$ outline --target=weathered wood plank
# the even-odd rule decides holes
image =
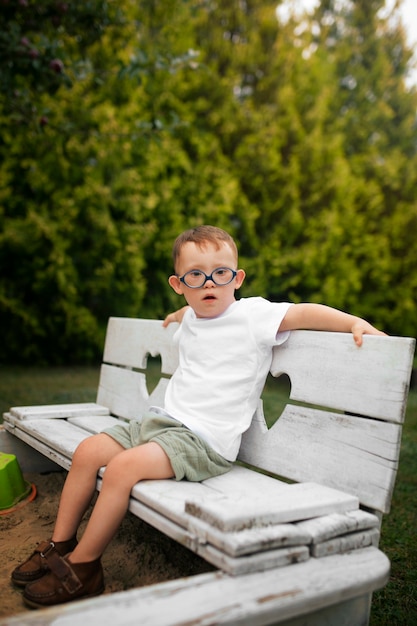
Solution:
[[[230,575],[240,577],[247,574],[280,568],[306,561],[311,557],[307,546],[295,546],[272,549],[235,558],[220,550],[210,544],[198,544],[195,552],[219,569]]]
[[[313,625],[350,626],[359,626],[365,623],[368,600],[360,617],[350,612],[347,603],[358,598],[364,598],[387,583],[389,575],[389,561],[383,553],[371,547],[344,555],[331,556],[325,559],[313,559],[286,567],[238,577],[232,577],[216,572],[177,580],[73,603],[40,611],[23,613],[0,622],[1,626],[53,626],[71,626],[76,623],[113,624],[120,626],[130,626],[139,622],[143,626],[206,626],[217,624],[240,626],[264,626],[268,624],[294,625],[311,623],[308,616],[316,616]],[[348,621],[340,621],[342,616],[338,607],[343,602],[343,616],[348,615]],[[301,622],[291,622],[298,617]]]
[[[362,530],[374,528],[378,529],[380,526],[380,521],[377,516],[359,509],[357,510],[344,513],[336,513],[295,523],[295,526],[301,531],[303,531],[309,535],[313,544],[320,543],[335,537]]]
[[[146,375],[142,372],[111,365],[103,364],[101,368],[100,380],[97,397],[97,402],[108,407],[110,412],[114,415],[123,419],[140,419],[145,411],[152,405],[163,406],[166,387],[168,380],[161,378],[157,385],[149,396],[146,381]]]
[[[304,561],[309,557],[309,549],[305,546],[295,546],[278,550],[273,547],[266,549],[261,553],[249,555],[243,553],[235,558],[225,553],[222,549],[203,541],[196,535],[192,526],[187,529],[139,501],[131,497],[129,507],[130,511],[157,529],[194,552],[216,567],[231,575],[240,575],[257,571],[264,571],[271,568],[287,566],[292,563]]]
[[[314,481],[358,496],[362,504],[388,513],[398,464],[401,432],[401,426],[364,418],[359,419],[352,416],[330,413],[305,407],[287,405],[279,419],[269,431],[266,425],[263,416],[260,412],[254,417],[251,427],[243,436],[239,459],[255,466],[299,482],[308,481],[314,476]]]
[[[111,427],[115,425],[119,425],[125,423],[120,419],[109,415],[107,416],[90,416],[71,418],[68,419],[67,422],[76,426],[86,431],[91,434],[97,434],[101,432],[105,429]]]
[[[106,337],[103,362],[142,369],[146,368],[147,355],[156,356],[161,355],[161,371],[166,374],[173,374],[178,364],[178,353],[176,345],[172,342],[172,338],[178,326],[176,323],[170,324],[168,328],[163,328],[161,320],[146,320],[114,317],[109,319]]]
[[[67,458],[71,459],[76,448],[86,437],[90,436],[90,433],[70,423],[63,419],[53,419],[49,420],[41,419],[38,420],[32,419],[30,420],[22,420],[19,426],[19,430],[28,434],[33,440],[37,440],[57,453],[62,455]],[[19,436],[18,433],[14,433]]]
[[[97,396],[97,402],[108,407],[111,414],[124,419],[139,419],[142,415],[149,405],[149,398],[146,386],[146,378],[144,373],[105,364],[102,364],[101,368],[99,386]]]
[[[371,546],[378,547],[380,533],[376,528],[368,530],[365,530],[340,537],[333,538],[325,542],[313,545],[311,550],[312,556],[319,558],[328,556],[334,554],[342,554],[354,550]]]
[[[190,516],[185,510],[185,503],[189,501],[202,502],[225,497],[246,497],[249,501],[261,491],[268,494],[272,498],[288,491],[288,485],[272,478],[239,466],[234,466],[230,472],[217,478],[224,478],[224,480],[215,480],[211,479],[198,483],[183,481],[166,480],[150,481],[143,481],[134,486],[132,493],[133,497],[152,508],[157,510],[186,529]],[[234,487],[239,482],[238,490]]]
[[[281,524],[263,527],[255,527],[248,529],[226,533],[219,530],[197,518],[190,516],[188,523],[188,528],[195,536],[200,543],[208,543],[229,555],[229,556],[236,557],[280,547],[307,545],[311,543],[312,538],[309,532],[297,527],[297,524]]]
[[[414,338],[365,336],[362,347],[358,348],[352,339],[351,334],[310,331],[293,331],[287,341],[275,349],[271,370],[275,377],[285,373],[291,378],[291,399],[399,423],[403,423],[407,393],[403,391],[408,389],[415,344]]]
[[[234,557],[279,547],[316,544],[324,542],[333,538],[342,536],[359,531],[379,529],[379,518],[360,509],[342,514],[332,514],[292,524],[279,524],[263,527],[255,527],[248,529],[226,533],[219,530],[197,518],[190,517],[188,523],[189,530],[197,537],[199,542],[209,543],[229,555]]]
[[[53,462],[43,454],[14,435],[14,428],[7,424],[7,429],[5,424],[0,424],[0,450],[5,453],[15,455],[18,461],[23,474],[30,473],[46,473],[59,471],[62,469],[54,462]]]
[[[189,500],[184,504],[186,512],[225,532],[232,532],[254,527],[260,527],[275,524],[281,524],[321,516],[330,513],[351,511],[359,508],[359,502],[358,498],[334,489],[313,483],[301,483],[287,486],[286,492],[253,493],[247,492],[244,501],[233,494],[227,496],[198,500]]]
[[[269,550],[265,545],[263,552],[255,554],[242,554],[235,558],[227,554],[222,550],[213,545],[207,543],[197,536],[191,524],[188,528],[184,527],[184,516],[181,517],[181,525],[160,512],[166,507],[161,507],[157,510],[146,505],[134,497],[130,497],[129,510],[152,526],[191,550],[216,567],[231,575],[241,575],[277,567],[283,567],[290,564],[307,560],[310,552],[306,546],[299,545],[277,549],[273,545]],[[101,488],[100,478],[97,484],[97,489]],[[177,505],[181,504],[179,500],[173,499]],[[175,487],[175,483],[171,481],[171,485]],[[99,473],[103,475],[103,470]]]
[[[48,405],[41,405],[14,407],[10,408],[10,412],[13,417],[23,420],[38,419],[58,419],[72,417],[92,415],[108,415],[109,411],[108,407],[95,403],[72,403],[68,404]]]
[[[30,446],[58,465],[66,470],[70,469],[71,463],[71,457],[62,454],[57,452],[47,444],[43,443],[31,435],[18,428],[13,427],[9,424],[5,423],[6,430],[11,433],[22,441]]]
[[[283,481],[278,478],[266,475],[239,464],[235,464],[230,472],[222,475],[210,478],[204,481],[204,485],[210,488],[214,493],[221,494],[233,494],[237,497],[244,498],[248,488],[249,490],[266,492],[271,488],[277,496],[278,490],[283,493],[289,487],[289,483]]]

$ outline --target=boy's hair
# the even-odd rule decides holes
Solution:
[[[224,242],[228,244],[236,255],[236,262],[238,257],[238,253],[236,244],[232,237],[225,231],[218,227],[207,225],[202,225],[185,231],[177,237],[174,243],[172,254],[174,267],[175,268],[183,246],[188,242],[192,242],[201,247],[208,243],[214,244],[217,249],[221,247],[220,242]]]

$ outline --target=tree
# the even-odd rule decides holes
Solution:
[[[216,223],[235,235],[248,276],[241,295],[259,294],[278,300],[319,300],[362,315],[392,332],[415,334],[415,245],[416,129],[415,124],[416,94],[404,81],[409,54],[400,26],[379,15],[380,2],[322,2],[314,15],[278,20],[273,0],[194,2],[184,0],[108,3],[98,0],[66,6],[57,25],[52,18],[59,7],[54,1],[3,4],[0,73],[4,90],[0,96],[0,320],[7,333],[3,361],[83,362],[100,356],[105,326],[109,315],[161,317],[181,303],[167,284],[172,241],[181,230],[201,223]],[[22,36],[43,53],[33,61],[22,46]],[[59,73],[48,67],[52,57],[62,61]]]
[[[8,119],[8,123],[45,126],[48,122],[47,116],[40,106],[40,101],[44,93],[53,95],[63,86],[70,88],[73,83],[92,70],[87,54],[91,46],[101,39],[105,30],[120,25],[121,15],[116,3],[108,3],[103,0],[89,0],[85,2],[68,3],[60,0],[2,0],[0,18],[0,80],[2,108]]]
[[[172,242],[177,233],[193,222],[220,220],[233,204],[234,185],[228,181],[216,138],[202,132],[197,134],[190,125],[187,110],[174,95],[184,73],[191,78],[196,69],[195,53],[189,46],[186,14],[180,11],[186,4],[174,1],[161,7],[160,3],[150,2],[140,6],[132,2],[125,5],[125,21],[102,30],[101,37],[82,49],[89,71],[72,82],[71,87],[63,86],[53,93],[47,89],[36,95],[37,110],[48,111],[48,124],[31,126],[30,132],[18,133],[4,107],[4,121],[2,173],[8,184],[3,193],[5,200],[0,241],[1,284],[0,289],[0,317],[8,331],[7,347],[2,356],[7,361],[45,359],[57,362],[91,360],[100,354],[104,329],[109,315],[162,315],[176,303],[166,280]],[[183,32],[181,41],[173,35]]]
[[[144,299],[146,284],[147,246],[151,245],[151,234],[158,231],[157,220],[146,220],[146,202],[135,204],[146,173],[135,177],[133,169],[147,165],[147,151],[163,123],[155,115],[154,93],[149,93],[150,76],[164,57],[166,65],[160,68],[159,84],[179,62],[174,50],[169,58],[163,49],[156,59],[145,49],[138,50],[136,26],[140,17],[136,3],[125,3],[124,13],[110,14],[106,2],[78,3],[72,8],[65,6],[65,24],[61,23],[56,34],[46,17],[56,7],[56,3],[44,2],[8,7],[3,18],[6,25],[4,41],[9,41],[9,55],[2,67],[1,76],[6,89],[1,101],[2,140],[0,144],[3,206],[1,215],[0,256],[1,277],[0,292],[0,317],[7,332],[6,348],[3,354],[4,361],[46,359],[52,362],[91,360],[101,353],[103,332],[108,316],[112,314],[137,315]],[[29,26],[33,29],[29,41],[38,41],[44,46],[35,63],[14,59],[15,41]],[[52,82],[48,68],[49,48],[61,50],[60,60],[73,81]],[[18,106],[6,97],[18,87],[23,95]],[[146,61],[140,67],[133,65],[140,52]],[[192,55],[185,55],[180,61],[185,64]],[[31,9],[35,19],[26,17]],[[151,14],[153,9],[150,2],[147,6]]]
[[[381,18],[382,0],[358,1],[340,4],[330,1],[321,3],[316,15],[319,35],[317,45],[325,48],[326,53],[334,65],[340,88],[333,100],[332,115],[344,137],[344,152],[348,160],[355,181],[356,191],[354,202],[355,211],[352,217],[361,227],[362,234],[352,247],[351,254],[359,270],[358,313],[376,317],[380,324],[392,332],[415,334],[411,302],[416,295],[413,271],[406,275],[415,262],[414,246],[409,245],[409,232],[416,228],[415,202],[410,191],[417,183],[416,132],[417,95],[414,88],[410,89],[406,85],[407,69],[413,54],[406,44],[402,23],[396,17],[397,6],[393,10],[393,15]]]

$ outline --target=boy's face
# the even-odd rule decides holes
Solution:
[[[190,288],[178,279],[191,270],[199,270],[209,275],[217,268],[229,268],[235,271],[237,261],[233,250],[227,243],[219,241],[220,246],[218,250],[214,244],[207,242],[203,248],[192,242],[185,243],[181,250],[176,269],[177,275],[170,276],[169,283],[176,293],[184,296],[187,302],[194,310],[197,317],[204,318],[216,317],[224,312],[235,300],[234,293],[241,285],[245,277],[245,270],[238,269],[235,277],[229,284],[221,286],[217,285],[211,280],[207,280],[201,288]]]

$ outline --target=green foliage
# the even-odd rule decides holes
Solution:
[[[48,119],[39,109],[39,100],[42,93],[54,94],[63,86],[69,88],[87,72],[91,70],[91,60],[88,56],[88,51],[91,45],[100,40],[104,29],[109,28],[119,23],[120,16],[116,4],[100,0],[68,3],[60,0],[22,0],[16,1],[2,0],[0,18],[0,55],[1,59],[0,84],[4,109],[11,122],[27,125],[36,124],[42,126],[48,123]]]
[[[2,1],[0,21],[0,320],[7,333],[2,362],[91,363],[101,354],[105,326],[109,315],[160,317],[183,304],[167,285],[172,242],[179,232],[196,224],[215,223],[235,235],[248,277],[241,295],[261,294],[272,299],[321,301],[363,316],[395,334],[416,335],[417,263],[414,235],[417,226],[416,91],[404,84],[410,55],[400,27],[379,16],[382,1],[322,2],[312,17],[278,20],[272,0],[197,2],[187,0],[62,3],[55,0]]]

